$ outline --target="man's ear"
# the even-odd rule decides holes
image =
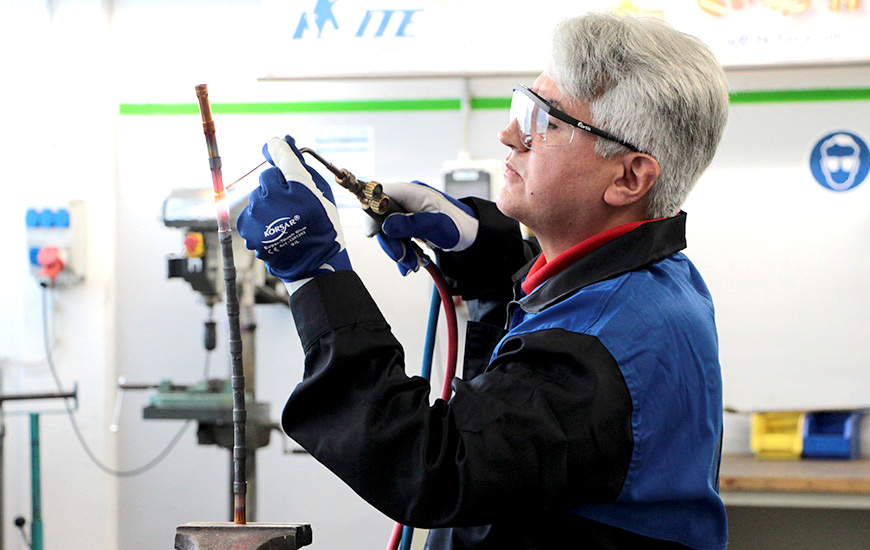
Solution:
[[[610,206],[619,207],[635,204],[646,196],[659,176],[660,172],[660,167],[656,159],[649,155],[642,153],[628,153],[623,156],[621,165],[622,171],[620,176],[616,178],[605,190],[604,199]]]

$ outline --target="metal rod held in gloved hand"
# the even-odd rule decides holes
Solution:
[[[208,149],[210,166],[215,197],[219,235],[221,246],[226,294],[226,305],[229,324],[229,340],[232,365],[233,419],[234,435],[233,468],[234,524],[246,524],[246,442],[245,423],[246,419],[245,396],[245,381],[242,357],[242,344],[240,322],[240,311],[236,280],[229,212],[221,171],[221,162],[216,141],[214,124],[206,84],[196,85],[196,91]]]

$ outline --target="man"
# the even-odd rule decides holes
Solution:
[[[418,257],[408,253],[403,240],[413,236],[432,242],[453,291],[468,300],[472,319],[466,331],[465,365],[451,401],[429,404],[427,381],[404,374],[402,349],[349,263],[328,185],[303,163],[291,139],[269,141],[264,151],[277,167],[267,172],[238,223],[240,233],[293,292],[291,305],[306,356],[305,376],[287,401],[282,420],[286,432],[372,504],[402,524],[430,528],[428,549],[588,548],[593,549],[725,549],[727,535],[725,512],[717,493],[722,422],[721,383],[712,301],[700,275],[680,250],[685,247],[685,215],[678,209],[713,156],[725,124],[728,99],[722,71],[707,47],[661,23],[597,13],[561,23],[554,36],[552,64],[530,88],[515,88],[509,124],[498,136],[508,148],[504,185],[495,204],[473,198],[459,202],[419,183],[386,185],[384,190],[408,212],[388,217],[378,238],[404,274],[418,267]],[[533,231],[543,253],[521,238],[517,220]],[[275,238],[277,219],[298,221]]]

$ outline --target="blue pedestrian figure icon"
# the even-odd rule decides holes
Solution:
[[[331,23],[334,29],[339,29],[338,24],[333,12],[333,4],[338,0],[317,0],[314,9],[310,12],[304,12],[301,16],[295,32],[293,38],[297,39],[301,38],[306,31],[313,30],[309,24],[309,16],[313,17],[315,25],[317,29],[317,38],[321,37],[323,31],[327,24]]]

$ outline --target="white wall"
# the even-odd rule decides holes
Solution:
[[[870,268],[870,188],[866,184],[847,192],[833,193],[815,182],[809,170],[809,152],[818,139],[832,131],[846,129],[867,136],[870,129],[870,103],[866,101],[741,104],[732,107],[726,133],[715,161],[685,205],[689,217],[688,252],[703,273],[713,293],[717,310],[726,404],[742,409],[805,409],[867,405],[870,382],[865,362],[870,354],[870,311],[867,306]],[[846,69],[729,73],[731,89],[809,89],[865,87],[870,83],[870,70],[866,67]],[[726,416],[726,451],[748,450],[749,424],[746,416]]]
[[[463,83],[457,79],[375,82],[258,82],[257,2],[114,2],[58,0],[49,3],[7,2],[0,10],[3,58],[0,144],[6,205],[2,250],[0,338],[4,391],[53,390],[41,343],[40,293],[25,265],[23,218],[27,206],[58,206],[77,198],[87,202],[88,268],[85,284],[55,293],[55,358],[65,384],[79,383],[78,419],[87,441],[99,458],[114,468],[133,469],[156,455],[180,429],[180,422],[141,420],[150,392],[126,394],[120,433],[108,433],[119,374],[134,382],[192,382],[201,378],[204,360],[200,339],[207,309],[183,281],[166,279],[165,256],[180,250],[182,235],[159,222],[161,202],[176,187],[209,187],[206,153],[198,116],[117,116],[120,103],[194,103],[194,84],[207,82],[213,102],[444,97],[460,97]],[[866,292],[870,243],[870,184],[836,195],[813,182],[807,163],[810,145],[827,130],[844,128],[870,135],[870,103],[848,102],[735,105],[719,155],[686,206],[689,216],[689,254],[704,274],[717,303],[726,402],[745,409],[867,404],[870,382],[865,366],[870,350],[870,293]],[[199,445],[191,428],[165,462],[146,475],[118,480],[100,472],[86,459],[62,413],[42,416],[43,515],[48,548],[170,548],[176,525],[190,521],[226,521],[228,513],[229,452]],[[261,143],[268,137],[323,124],[364,125],[373,127],[377,178],[437,180],[442,162],[457,157],[462,141],[462,121],[457,111],[431,112],[270,116],[238,115],[217,117],[217,136],[227,181],[258,163]],[[382,548],[391,524],[307,456],[282,454],[282,440],[276,433],[270,446],[258,452],[259,521],[312,523],[316,548]],[[412,366],[419,360],[430,285],[423,274],[402,279],[373,243],[349,228],[351,258],[404,343]],[[269,402],[275,419],[301,371],[301,353],[288,310],[277,305],[257,307],[258,399]],[[29,514],[29,454],[26,416],[7,415],[4,524],[6,549],[25,548],[10,518]],[[870,87],[870,68],[862,66],[838,69],[730,73],[732,89]],[[472,158],[503,158],[504,150],[494,137],[507,118],[503,111],[473,111],[470,121],[470,151]],[[748,452],[748,422],[743,416],[728,416],[726,451]],[[514,79],[472,79],[470,92],[477,96],[506,96]],[[228,371],[222,343],[212,364],[212,374]],[[38,410],[57,409],[56,403],[42,403]]]
[[[88,444],[105,462],[116,463],[117,447],[106,431],[115,348],[114,256],[115,194],[114,127],[116,109],[107,76],[108,20],[99,3],[78,2],[75,6],[60,5],[50,14],[45,5],[29,2],[6,2],[0,8],[0,43],[3,80],[0,104],[0,144],[4,197],[3,231],[8,235],[2,245],[0,356],[3,361],[4,392],[53,391],[55,386],[46,366],[42,344],[41,291],[30,277],[24,240],[24,211],[29,207],[60,207],[77,198],[85,201],[89,214],[84,228],[89,242],[87,283],[56,295],[54,311],[54,358],[67,389],[79,383],[78,420]],[[116,547],[117,484],[93,467],[78,446],[65,414],[43,414],[42,418],[42,497],[47,545],[77,548]],[[9,433],[6,439],[4,530],[8,548],[23,548],[19,534],[13,530],[12,518],[17,515],[30,516],[29,433],[27,417],[13,412],[4,419]],[[58,410],[58,402],[27,403],[26,410]],[[24,409],[8,403],[6,410]]]

